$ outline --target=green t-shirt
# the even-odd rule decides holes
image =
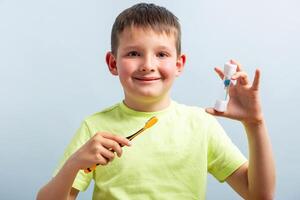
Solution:
[[[137,112],[127,107],[124,103],[120,103],[105,110],[86,118],[69,145],[66,150],[62,160],[55,174],[67,159],[71,155],[96,133],[102,131],[124,136],[130,135],[143,127],[145,123],[150,117],[155,116],[158,118],[158,122],[152,127],[133,139],[131,147],[123,147],[123,154],[121,158],[116,157],[112,162],[105,166],[99,166],[92,173],[86,174],[82,170],[78,173],[72,187],[82,191],[86,190],[92,179],[95,181],[93,199],[119,199],[123,200],[172,199],[190,200],[195,199],[205,199],[205,195],[207,178],[207,171],[222,182],[246,161],[246,159],[231,141],[217,121],[214,117],[208,114],[201,108],[183,105],[172,101],[169,107],[164,110],[157,112]]]

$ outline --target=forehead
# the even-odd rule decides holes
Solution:
[[[129,46],[134,45],[152,44],[152,45],[156,44],[157,45],[171,46],[175,48],[176,44],[176,32],[175,30],[171,31],[168,33],[164,31],[156,31],[150,28],[138,27],[137,27],[131,26],[133,27],[128,27],[123,30],[122,33],[120,33],[118,37],[119,43],[119,47]]]

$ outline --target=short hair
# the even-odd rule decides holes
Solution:
[[[150,4],[144,3],[138,3],[126,9],[119,14],[115,20],[112,28],[111,37],[111,51],[116,56],[119,43],[119,35],[123,32],[125,28],[132,27],[139,27],[147,29],[149,28],[158,33],[165,33],[168,35],[173,34],[175,35],[177,55],[181,55],[181,29],[180,24],[177,17],[171,12],[165,8],[151,3]]]

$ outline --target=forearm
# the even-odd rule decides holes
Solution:
[[[72,163],[72,161],[68,160],[55,177],[48,183],[42,188],[39,191],[37,196],[37,200],[54,200],[52,199],[61,200],[67,200],[69,196],[72,186],[73,183],[78,171],[79,171]]]
[[[259,122],[261,123],[254,123],[250,124],[244,123],[244,126],[247,133],[249,149],[249,156],[248,179],[248,187],[249,195],[250,199],[272,199],[274,194],[275,188],[275,168],[270,140],[267,131],[266,125],[264,121]]]

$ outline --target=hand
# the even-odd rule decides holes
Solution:
[[[236,80],[237,81],[236,85],[231,84],[229,90],[229,94],[230,98],[228,104],[226,112],[219,112],[210,107],[205,110],[212,115],[225,117],[241,121],[243,123],[259,123],[263,121],[263,117],[259,95],[260,70],[256,69],[254,79],[252,85],[249,80],[247,73],[243,71],[241,65],[237,61],[231,60],[230,62],[237,65],[237,72],[232,76],[232,80]],[[215,70],[222,80],[224,77],[223,70],[216,66]]]
[[[115,156],[114,152],[116,152],[119,158],[122,154],[122,146],[129,146],[131,145],[129,140],[124,137],[119,136],[104,132],[98,132],[87,142],[70,157],[70,162],[72,162],[76,165],[78,169],[85,169],[92,166],[97,164],[104,165],[108,164],[109,162],[113,160]]]

